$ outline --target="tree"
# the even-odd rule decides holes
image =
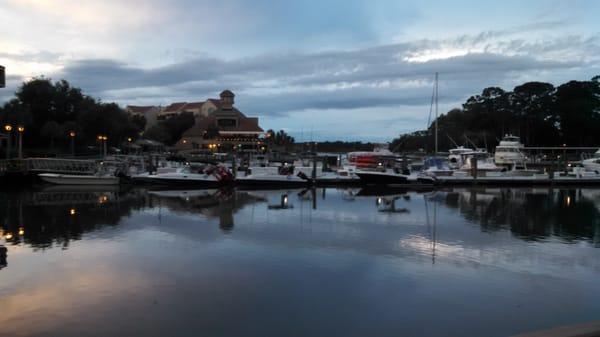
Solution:
[[[54,121],[49,121],[44,124],[44,125],[41,130],[41,135],[46,139],[50,141],[50,148],[54,148],[54,140],[59,137],[60,137],[62,133],[62,129],[58,123]]]
[[[515,87],[512,92],[496,87],[485,88],[481,94],[472,96],[462,105],[462,109],[454,109],[438,117],[439,149],[448,149],[454,146],[450,138],[460,144],[468,137],[472,143],[464,145],[492,148],[507,132],[521,137],[522,141],[529,146],[555,146],[565,144],[572,146],[593,146],[600,142],[600,135],[597,131],[600,126],[600,77],[596,76],[590,81],[572,81],[555,88],[551,83],[535,82],[528,82]],[[405,151],[423,149],[432,150],[435,120],[426,130],[403,135],[393,140],[392,147]]]

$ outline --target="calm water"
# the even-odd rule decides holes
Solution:
[[[331,189],[276,191],[151,191],[141,190],[88,192],[54,187],[40,190],[0,193],[1,244],[8,249],[5,258],[0,255],[0,335],[20,336],[501,336],[559,325],[600,320],[600,189],[459,189],[431,192],[378,191]]]

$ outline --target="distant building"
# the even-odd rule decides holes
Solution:
[[[165,120],[167,119],[185,112],[191,112],[196,118],[200,116],[208,117],[210,113],[216,110],[220,107],[220,100],[216,99],[209,99],[203,102],[179,102],[173,103],[169,105],[159,112],[158,116],[158,120]]]
[[[160,111],[160,108],[156,106],[138,106],[128,105],[124,110],[131,115],[135,115],[142,116],[146,119],[146,123],[145,130],[147,130],[153,126],[157,123],[158,115]]]
[[[177,142],[176,147],[181,150],[206,149],[214,151],[228,151],[235,147],[241,151],[259,150],[261,145],[259,139],[264,131],[259,125],[258,118],[254,118],[248,117],[233,106],[235,95],[230,90],[225,90],[220,95],[220,100],[210,99],[203,103],[199,109],[197,115],[195,112],[196,121],[194,126],[183,133],[182,138]]]

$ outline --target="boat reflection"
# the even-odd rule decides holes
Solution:
[[[252,215],[267,221],[259,211],[287,212],[285,221],[302,223],[306,204],[312,204],[312,209],[318,211],[309,213],[311,219],[325,223],[336,218],[336,224],[352,227],[354,223],[405,223],[426,225],[429,233],[418,233],[433,239],[437,215],[431,218],[431,214],[444,214],[444,222],[458,215],[469,226],[476,226],[485,232],[509,231],[517,238],[525,240],[546,240],[557,238],[567,243],[589,241],[600,248],[600,189],[478,188],[447,189],[423,192],[408,191],[404,189],[320,189],[259,191],[227,189],[187,190],[160,190],[107,188],[83,189],[67,186],[52,186],[41,190],[10,192],[0,192],[0,242],[10,249],[11,245],[27,244],[36,249],[43,249],[56,246],[67,250],[71,241],[81,239],[84,234],[119,225],[122,219],[143,210],[157,210],[160,218],[163,209],[174,213],[199,215],[206,219],[217,219],[219,228],[224,232],[232,231],[237,221],[243,223],[248,220],[235,217],[246,205],[252,205]],[[373,203],[378,214],[406,214],[406,216],[380,218],[369,214],[369,209],[373,210]],[[357,226],[351,230],[363,233],[365,229]],[[425,206],[416,201],[422,197],[426,202]],[[136,226],[144,226],[145,222],[138,222]]]
[[[209,218],[215,217],[219,219],[219,227],[225,232],[231,231],[234,227],[234,214],[241,208],[249,204],[267,201],[263,197],[244,191],[236,191],[231,188],[225,188],[221,189],[191,190],[171,190],[149,191],[150,199],[150,205],[154,205],[158,203],[160,208],[164,206],[170,210],[176,212],[182,212],[194,214],[200,214]]]
[[[574,242],[580,240],[590,241],[600,247],[600,190],[588,189],[559,189],[521,188],[517,189],[503,188],[473,188],[469,189],[454,189],[436,192],[434,197],[430,199],[453,209],[457,209],[466,220],[479,224],[483,231],[491,231],[508,230],[518,237],[527,240],[543,240],[553,237],[557,237],[568,242]]]

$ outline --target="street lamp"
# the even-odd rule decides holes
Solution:
[[[23,133],[25,130],[24,126],[19,125],[17,128],[18,134],[19,135],[18,142],[18,158],[21,159],[22,159],[22,141]]]
[[[70,139],[71,153],[72,157],[76,156],[75,155],[74,138],[75,140],[76,132],[74,131],[70,131],[69,134]]]
[[[7,123],[4,127],[5,132],[6,130],[7,138],[7,144],[6,159],[10,159],[11,143],[12,134],[11,133],[12,129],[12,125],[8,124]]]
[[[103,137],[104,145],[104,157],[108,156],[107,155],[107,142],[108,138],[105,134]]]
[[[98,134],[97,139],[100,143],[100,148],[99,146],[100,151],[100,155],[102,158],[104,151],[104,137],[103,135],[99,135]]]

